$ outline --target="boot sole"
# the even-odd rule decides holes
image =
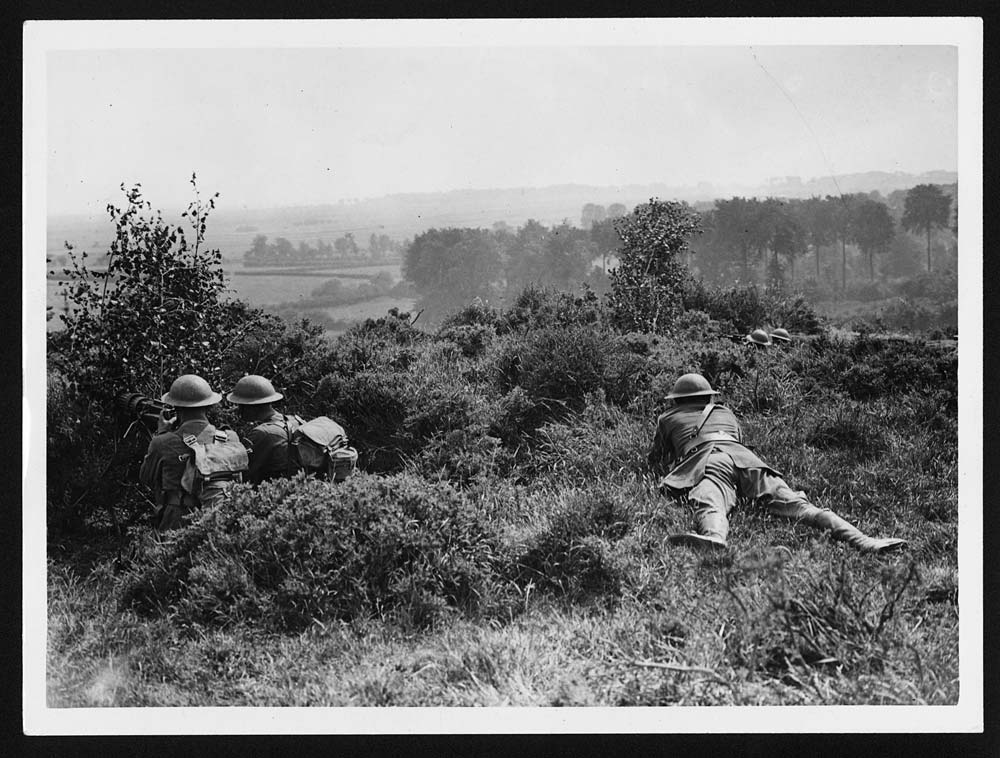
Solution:
[[[721,551],[727,548],[726,544],[700,535],[692,534],[679,534],[675,535],[670,535],[666,540],[671,544],[685,546],[701,550],[708,550]]]

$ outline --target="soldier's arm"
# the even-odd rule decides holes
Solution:
[[[257,429],[253,429],[241,440],[248,451],[248,469],[245,476],[245,481],[255,484],[262,482],[264,466],[269,452],[269,435],[264,431]]]
[[[155,437],[150,442],[147,452],[140,467],[139,476],[140,483],[154,490],[158,484],[159,465],[161,458],[159,451],[159,446]]]
[[[674,459],[672,447],[663,431],[663,425],[658,420],[654,437],[651,445],[647,454],[647,461],[649,465],[653,470],[658,472],[667,468]]]

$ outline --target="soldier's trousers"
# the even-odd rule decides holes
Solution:
[[[828,509],[818,507],[809,502],[804,492],[794,490],[779,476],[767,469],[753,468],[739,469],[727,453],[716,451],[711,454],[706,463],[705,475],[687,494],[688,501],[695,510],[696,532],[722,543],[726,542],[729,526],[729,514],[736,505],[738,495],[757,500],[771,513],[801,522],[816,528],[830,531],[833,538],[864,547],[872,540],[854,526]]]

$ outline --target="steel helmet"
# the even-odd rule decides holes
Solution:
[[[683,397],[720,394],[715,391],[704,377],[696,373],[689,373],[683,375],[676,380],[670,393],[666,395],[666,399],[671,399]]]
[[[783,328],[775,328],[770,334],[771,340],[778,340],[784,342],[791,342],[791,338],[787,330]]]
[[[768,345],[772,344],[771,339],[767,332],[762,329],[755,329],[746,337],[746,341],[752,343],[760,345]]]
[[[240,405],[254,405],[268,403],[282,399],[283,395],[276,392],[271,382],[263,376],[255,375],[248,375],[241,378],[236,384],[233,390],[225,397],[229,402]]]
[[[202,407],[215,405],[222,400],[222,396],[212,390],[207,381],[199,376],[192,374],[186,374],[175,379],[168,392],[161,397],[162,402],[175,407]]]

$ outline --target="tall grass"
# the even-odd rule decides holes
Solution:
[[[430,336],[392,318],[357,328],[333,346],[311,410],[341,416],[371,471],[338,488],[300,480],[242,490],[165,543],[134,539],[127,560],[82,568],[60,559],[49,563],[49,700],[51,705],[617,705],[948,704],[958,699],[957,436],[955,352],[926,342],[897,347],[878,340],[823,338],[762,354],[716,335],[616,335],[595,324],[592,304],[565,302],[547,311],[543,299],[522,302],[516,318],[476,308]],[[823,534],[743,502],[733,511],[729,550],[710,556],[667,544],[666,537],[691,525],[688,506],[661,494],[643,460],[663,398],[679,372],[703,370],[741,418],[748,441],[797,488],[873,534],[900,536],[911,542],[908,551],[885,558],[856,553]]]

